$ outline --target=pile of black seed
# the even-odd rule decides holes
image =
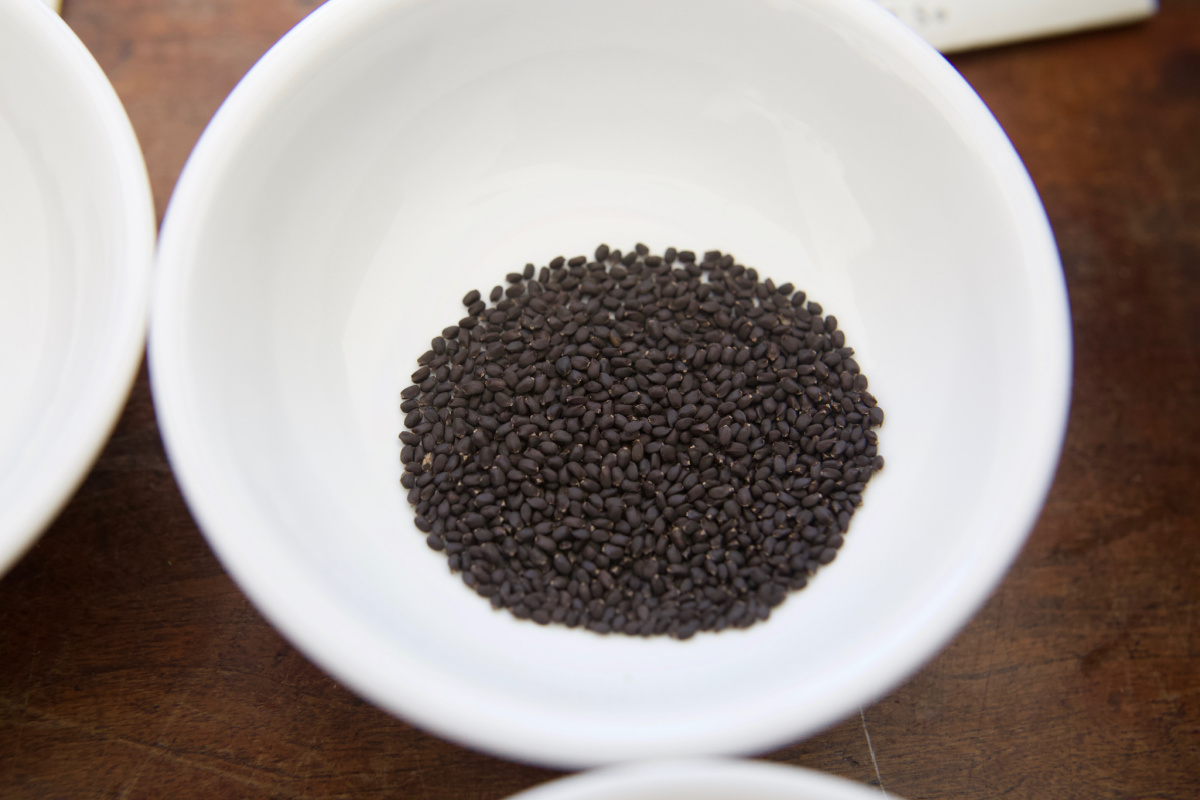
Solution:
[[[469,314],[434,338],[402,396],[404,486],[430,547],[444,552],[468,586],[521,619],[637,635],[665,634],[685,640],[699,630],[743,628],[763,619],[815,570],[834,560],[869,477],[883,466],[873,429],[884,420],[836,320],[789,283],[778,286],[720,252],[667,251],[659,257],[640,244],[626,254],[601,244],[594,257],[556,258],[538,271],[531,263],[491,291],[488,304],[476,290],[462,298]]]

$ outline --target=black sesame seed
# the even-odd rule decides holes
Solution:
[[[666,252],[660,257],[640,242],[624,254],[600,244],[594,259],[557,257],[539,272],[530,263],[483,299],[477,290],[462,297],[469,314],[434,338],[401,396],[401,482],[429,547],[444,553],[465,584],[519,618],[604,632],[688,638],[698,632],[745,627],[762,620],[815,570],[835,559],[870,476],[884,467],[875,430],[884,418],[835,319],[790,283],[777,285],[718,250]]]

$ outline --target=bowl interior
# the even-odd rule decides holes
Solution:
[[[938,56],[871,3],[830,1],[616,0],[568,4],[545,0],[338,3],[333,0],[282,41],[241,84],[209,128],[184,172],[164,228],[152,347],[154,388],[170,455],[201,525],[230,570],[271,619],[316,660],[370,699],[444,735],[506,755],[572,766],[636,757],[751,751],[811,733],[900,681],[948,639],[997,581],[1029,529],[1049,483],[1064,425],[1069,349],[1061,271],[1040,205],[1018,159],[981,103]],[[879,436],[888,467],[872,482],[838,559],[757,627],[687,641],[630,639],[518,622],[467,590],[416,530],[399,481],[399,395],[431,337],[463,315],[460,298],[473,287],[485,292],[516,267],[641,241],[655,248],[722,249],[780,283],[790,280],[837,316],[888,418]]]
[[[0,6],[0,237],[0,453],[0,573],[20,555],[82,478],[120,410],[141,354],[154,234],[153,206],[141,154],[119,100],[90,54],[55,13],[40,3],[6,3]]]

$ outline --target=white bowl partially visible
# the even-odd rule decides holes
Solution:
[[[554,780],[513,796],[508,800],[734,800],[877,800],[881,797],[901,798],[883,793],[880,789],[811,770],[762,761],[740,761],[717,759],[697,759],[629,764],[598,769]]]
[[[154,207],[141,151],[121,103],[99,66],[67,25],[45,3],[19,0],[0,3],[0,384],[0,575],[13,564],[51,521],[89,469],[124,404],[142,354],[155,234]]]
[[[1055,243],[1033,186],[1006,137],[977,96],[942,58],[876,4],[860,0],[331,0],[277,44],[232,93],[200,140],[176,188],[162,232],[150,346],[152,384],[168,454],[196,518],[222,562],[265,615],[320,666],[378,705],[443,736],[505,756],[568,768],[644,758],[759,752],[814,733],[896,686],[949,641],[1000,580],[1031,528],[1051,481],[1065,428],[1070,370],[1068,307]],[[722,249],[779,282],[792,281],[837,316],[888,417],[879,438],[888,467],[871,483],[837,560],[757,626],[688,640],[638,639],[522,623],[473,594],[423,542],[399,484],[399,394],[433,336],[463,315],[460,298],[526,263],[590,252],[600,241],[626,250],[640,240],[656,248]]]

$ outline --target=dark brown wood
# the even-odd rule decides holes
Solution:
[[[909,682],[842,725],[765,757],[883,785],[887,792],[909,798],[1192,798],[1200,796],[1200,299],[1200,3],[1167,0],[1159,16],[1144,24],[956,56],[953,62],[988,102],[1028,164],[1058,236],[1072,300],[1076,341],[1075,390],[1066,450],[1048,504],[1024,552],[990,602],[949,647]],[[272,630],[225,575],[190,518],[163,454],[144,372],[100,460],[57,522],[0,583],[0,798],[501,798],[556,774],[488,757],[428,736],[358,700],[308,663]],[[66,0],[65,17],[98,58],[124,100],[145,151],[160,214],[188,152],[220,101],[262,52],[315,5],[305,0]]]

